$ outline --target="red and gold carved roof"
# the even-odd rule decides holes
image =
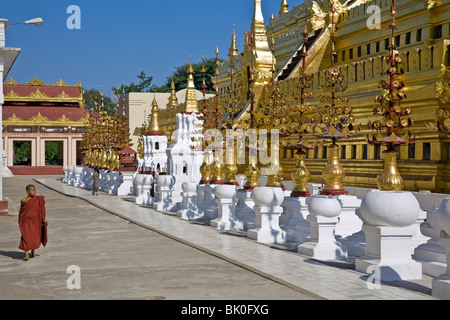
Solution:
[[[80,83],[73,85],[68,85],[61,80],[53,85],[45,83],[37,78],[25,84],[21,84],[11,79],[4,83],[4,104],[2,109],[3,119],[3,125],[33,125],[50,126],[71,125],[82,126],[88,112],[84,107],[84,98]]]
[[[4,99],[6,105],[17,102],[34,103],[52,103],[78,105],[80,108],[84,108],[84,101],[83,94],[80,83],[73,85],[68,85],[61,80],[53,85],[47,84],[37,78],[25,84],[21,84],[11,79],[4,83]]]

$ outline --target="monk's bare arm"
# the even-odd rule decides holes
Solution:
[[[22,211],[24,205],[26,201],[26,198],[22,198],[24,199],[21,199],[21,203],[19,211],[18,218],[20,221],[20,218]]]

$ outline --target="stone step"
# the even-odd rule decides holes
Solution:
[[[31,166],[10,166],[12,167],[8,167],[14,175],[64,175],[63,168],[62,166],[47,166],[43,167]]]

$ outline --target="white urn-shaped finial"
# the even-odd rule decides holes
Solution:
[[[267,187],[257,187],[252,190],[252,199],[257,206],[272,207],[281,206],[284,200],[284,193],[282,188]]]
[[[182,184],[182,188],[183,192],[190,193],[196,193],[197,191],[197,184],[195,183],[189,182],[185,182]]]
[[[421,211],[419,203],[412,193],[400,191],[379,191],[375,190],[366,194],[361,203],[361,214],[366,221],[371,225],[375,226],[406,227],[411,225],[416,222]]]
[[[230,199],[236,196],[237,192],[237,187],[233,185],[217,185],[217,186],[214,191],[215,195],[216,198],[221,199]]]
[[[82,167],[74,166],[74,170],[73,168],[75,174],[79,174],[79,175],[83,172],[83,168]]]
[[[135,184],[138,186],[142,186],[144,183],[145,179],[145,175],[139,174],[137,174],[135,178]]]
[[[175,182],[175,177],[171,175],[158,175],[157,179],[157,183],[159,187],[166,187],[171,188]]]
[[[341,207],[340,203],[336,197],[323,195],[316,195],[311,197],[307,200],[308,208],[309,213],[314,216],[320,216],[328,218],[333,218],[339,216],[341,211]]]

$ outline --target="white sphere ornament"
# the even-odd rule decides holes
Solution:
[[[83,172],[83,168],[81,167],[75,166],[74,169],[74,173],[77,174],[81,174]]]
[[[274,207],[279,206],[283,203],[284,199],[284,193],[282,188],[265,187],[257,187],[252,190],[252,199],[257,206]]]
[[[416,222],[421,211],[419,203],[412,193],[400,191],[375,191],[368,192],[362,200],[360,212],[362,216],[370,225],[377,226],[406,227],[411,225]]]
[[[150,175],[137,174],[135,180],[135,184],[139,186],[147,185],[153,183],[153,177],[154,176]]]
[[[172,187],[175,181],[175,180],[174,176],[170,175],[158,175],[157,180],[157,182],[158,186],[163,187]]]
[[[197,184],[195,183],[188,182],[184,182],[182,185],[182,190],[187,193],[196,193],[197,191]]]
[[[442,202],[439,208],[438,214],[439,216],[439,221],[442,227],[442,228],[446,233],[450,235],[450,198],[445,198]]]
[[[137,174],[135,178],[135,184],[138,185],[143,185],[145,180],[145,175],[139,174]]]
[[[237,192],[237,187],[233,185],[217,185],[217,186],[214,191],[216,198],[221,199],[230,199],[236,196]]]
[[[316,195],[307,200],[309,213],[314,216],[320,216],[328,218],[338,217],[341,211],[341,206],[339,201],[335,197],[329,196],[320,195]]]

